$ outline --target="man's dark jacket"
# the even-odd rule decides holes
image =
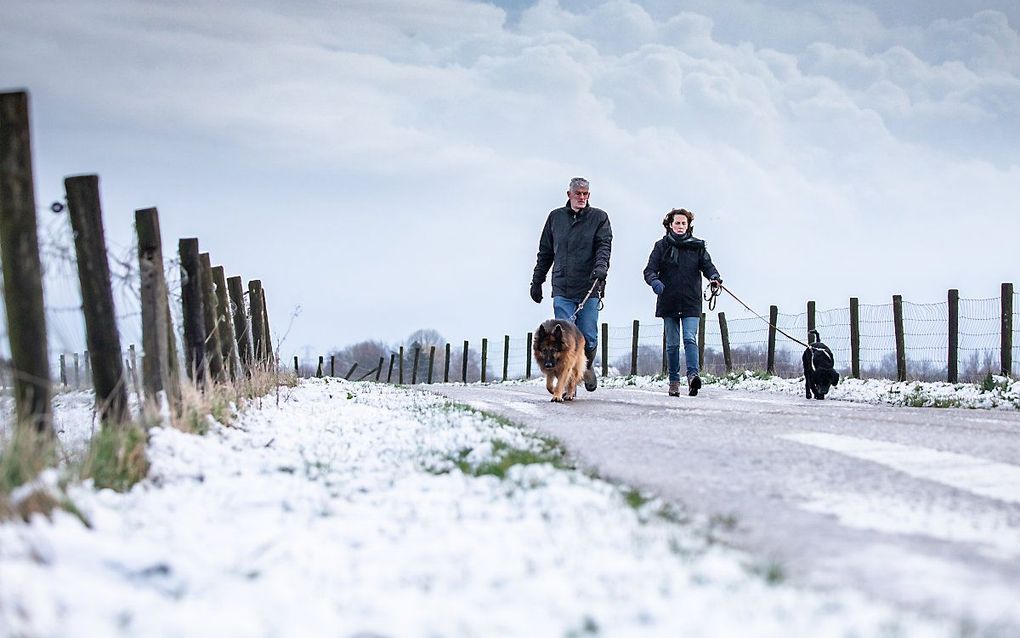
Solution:
[[[712,262],[704,241],[688,234],[680,236],[668,234],[654,244],[646,267],[643,272],[645,281],[650,285],[656,280],[661,281],[666,288],[657,297],[655,317],[691,317],[700,316],[702,309],[701,275],[709,279],[722,279],[718,271]]]
[[[567,205],[550,212],[540,238],[537,262],[533,276],[533,283],[544,283],[548,270],[552,265],[552,295],[565,297],[580,302],[593,284],[592,273],[598,267],[608,272],[612,240],[611,227],[607,212],[589,205],[575,213],[567,201]]]

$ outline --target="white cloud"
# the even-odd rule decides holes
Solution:
[[[1019,230],[1011,208],[1019,196],[1017,34],[1001,13],[989,12],[917,26],[887,26],[867,6],[835,2],[806,4],[795,10],[748,2],[694,6],[612,0],[570,4],[541,0],[509,24],[501,9],[466,0],[317,3],[282,9],[267,3],[76,3],[55,1],[17,3],[0,29],[0,64],[33,90],[48,125],[74,118],[75,145],[49,139],[39,160],[50,184],[68,162],[87,166],[100,154],[114,184],[140,178],[149,160],[203,180],[200,193],[177,188],[187,178],[145,177],[144,197],[171,201],[197,234],[222,247],[237,241],[210,220],[223,213],[222,201],[259,223],[247,232],[271,234],[277,248],[259,260],[225,247],[223,252],[283,281],[275,303],[316,307],[299,321],[297,341],[331,345],[362,336],[393,338],[428,323],[452,337],[487,326],[500,333],[532,326],[548,309],[527,305],[526,288],[545,211],[561,204],[567,178],[580,173],[593,179],[593,203],[609,209],[617,236],[607,316],[650,316],[651,302],[639,275],[665,210],[682,204],[693,209],[726,278],[760,307],[829,294],[831,307],[850,295],[888,297],[887,271],[901,272],[896,292],[939,297],[960,268],[941,261],[918,273],[915,264],[957,246],[944,226],[974,201],[979,256],[966,263],[967,277],[1001,279],[1001,262],[990,259]],[[371,264],[363,281],[348,282],[336,298],[318,299],[338,249],[342,266]],[[820,237],[836,267],[819,268],[803,248]],[[294,253],[316,274],[305,283],[286,276]],[[108,190],[123,210],[138,205],[122,187]],[[790,281],[776,281],[778,271],[798,273]],[[282,211],[295,220],[276,229]]]

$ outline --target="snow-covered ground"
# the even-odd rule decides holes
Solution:
[[[710,523],[655,500],[644,502],[627,489],[548,462],[514,466],[504,479],[472,470],[519,449],[556,461],[558,457],[549,442],[510,423],[417,390],[376,384],[309,380],[243,412],[230,426],[214,425],[205,437],[158,427],[151,432],[149,478],[125,494],[73,484],[67,492],[91,526],[68,513],[0,525],[0,635],[11,636],[481,636],[498,635],[783,636],[957,636],[964,630],[952,624],[903,613],[849,591],[811,591],[783,582],[781,567],[712,542]],[[57,422],[65,442],[86,440],[93,424],[88,400],[65,399]]]
[[[832,387],[825,399],[890,405],[917,407],[956,407],[982,409],[1020,409],[1020,380],[1012,380],[1007,377],[993,376],[987,388],[983,384],[909,381],[901,382],[879,379],[862,379],[842,378],[837,386]],[[731,389],[758,392],[771,392],[805,396],[804,377],[792,379],[764,376],[747,370],[720,377],[706,374],[703,378],[705,384]],[[661,376],[618,376],[599,380],[607,387],[661,387],[664,392],[667,384]]]

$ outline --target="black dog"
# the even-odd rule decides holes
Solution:
[[[809,347],[805,349],[802,358],[806,390],[806,398],[810,399],[814,393],[814,399],[823,400],[831,386],[837,386],[840,376],[834,369],[834,358],[830,348],[820,341],[820,336],[817,330],[810,330],[808,339]]]

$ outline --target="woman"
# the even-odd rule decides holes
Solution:
[[[672,209],[664,218],[662,223],[666,230],[665,236],[654,244],[643,277],[657,296],[655,316],[664,319],[670,396],[680,396],[680,366],[679,347],[682,333],[686,363],[686,370],[689,396],[696,396],[702,384],[699,374],[699,359],[697,336],[702,309],[701,276],[708,278],[714,288],[722,283],[721,276],[712,262],[704,240],[692,236],[694,214],[686,209]]]

